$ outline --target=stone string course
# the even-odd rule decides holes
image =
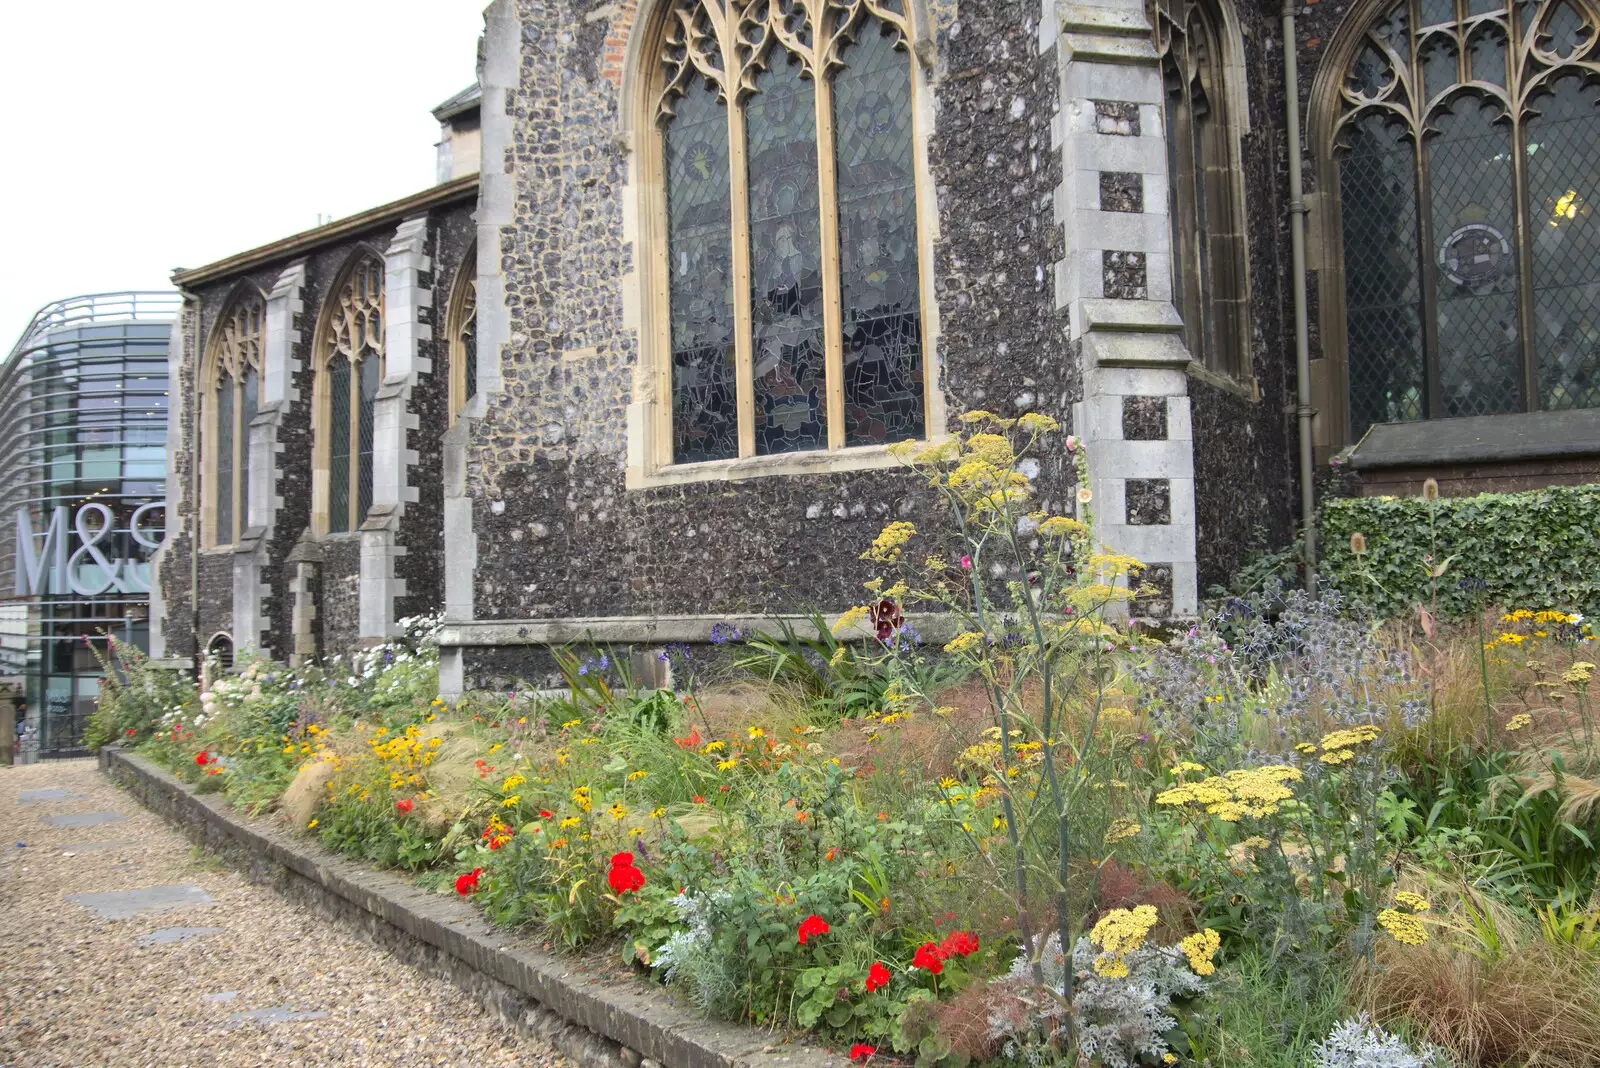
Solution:
[[[546,1041],[583,1068],[845,1068],[847,1059],[812,1046],[780,1044],[767,1032],[711,1022],[672,1002],[663,990],[637,978],[617,979],[596,974],[589,962],[546,954],[502,933],[486,930],[482,913],[463,901],[417,889],[395,874],[378,871],[334,855],[263,820],[245,821],[218,795],[202,796],[140,756],[109,747],[100,753],[101,769],[145,806],[185,833],[195,844],[223,857],[244,872],[247,878],[335,920],[411,964],[455,983],[507,1024]]]

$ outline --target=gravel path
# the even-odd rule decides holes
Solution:
[[[220,866],[103,778],[91,759],[0,769],[0,1016],[0,1068],[123,1065],[169,1068],[232,1065],[565,1065],[553,1049],[507,1030],[449,982],[429,977],[304,909]],[[289,1018],[264,1022],[243,1015],[264,1012]]]

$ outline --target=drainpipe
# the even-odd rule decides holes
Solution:
[[[1282,11],[1289,190],[1290,194],[1291,282],[1293,293],[1297,387],[1297,407],[1301,517],[1305,545],[1306,589],[1314,595],[1316,591],[1317,534],[1315,524],[1314,466],[1312,436],[1312,404],[1306,283],[1305,220],[1307,209],[1303,194],[1297,60],[1294,0],[1284,0]]]

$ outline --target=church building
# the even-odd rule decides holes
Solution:
[[[888,453],[896,441],[940,438],[970,409],[1051,415],[1087,443],[1098,539],[1149,564],[1136,616],[1181,620],[1254,549],[1288,544],[1322,493],[1403,493],[1434,476],[1448,495],[1600,480],[1600,11],[1591,0],[1089,0],[495,0],[486,11],[475,85],[441,105],[440,182],[408,198],[173,276],[184,297],[173,352],[168,540],[159,557],[158,656],[253,650],[284,660],[340,654],[390,638],[404,617],[443,610],[441,685],[447,695],[540,676],[544,646],[588,637],[642,650],[709,639],[714,624],[844,609],[860,598],[860,553],[891,518],[936,526],[940,502]],[[1044,460],[1034,485],[1047,506],[1068,510],[1077,475],[1059,455]]]

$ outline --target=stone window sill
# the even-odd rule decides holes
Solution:
[[[708,482],[732,482],[764,477],[820,475],[905,467],[889,453],[889,446],[863,446],[831,451],[825,450],[665,466],[650,471],[631,467],[626,472],[626,489],[641,490]]]

